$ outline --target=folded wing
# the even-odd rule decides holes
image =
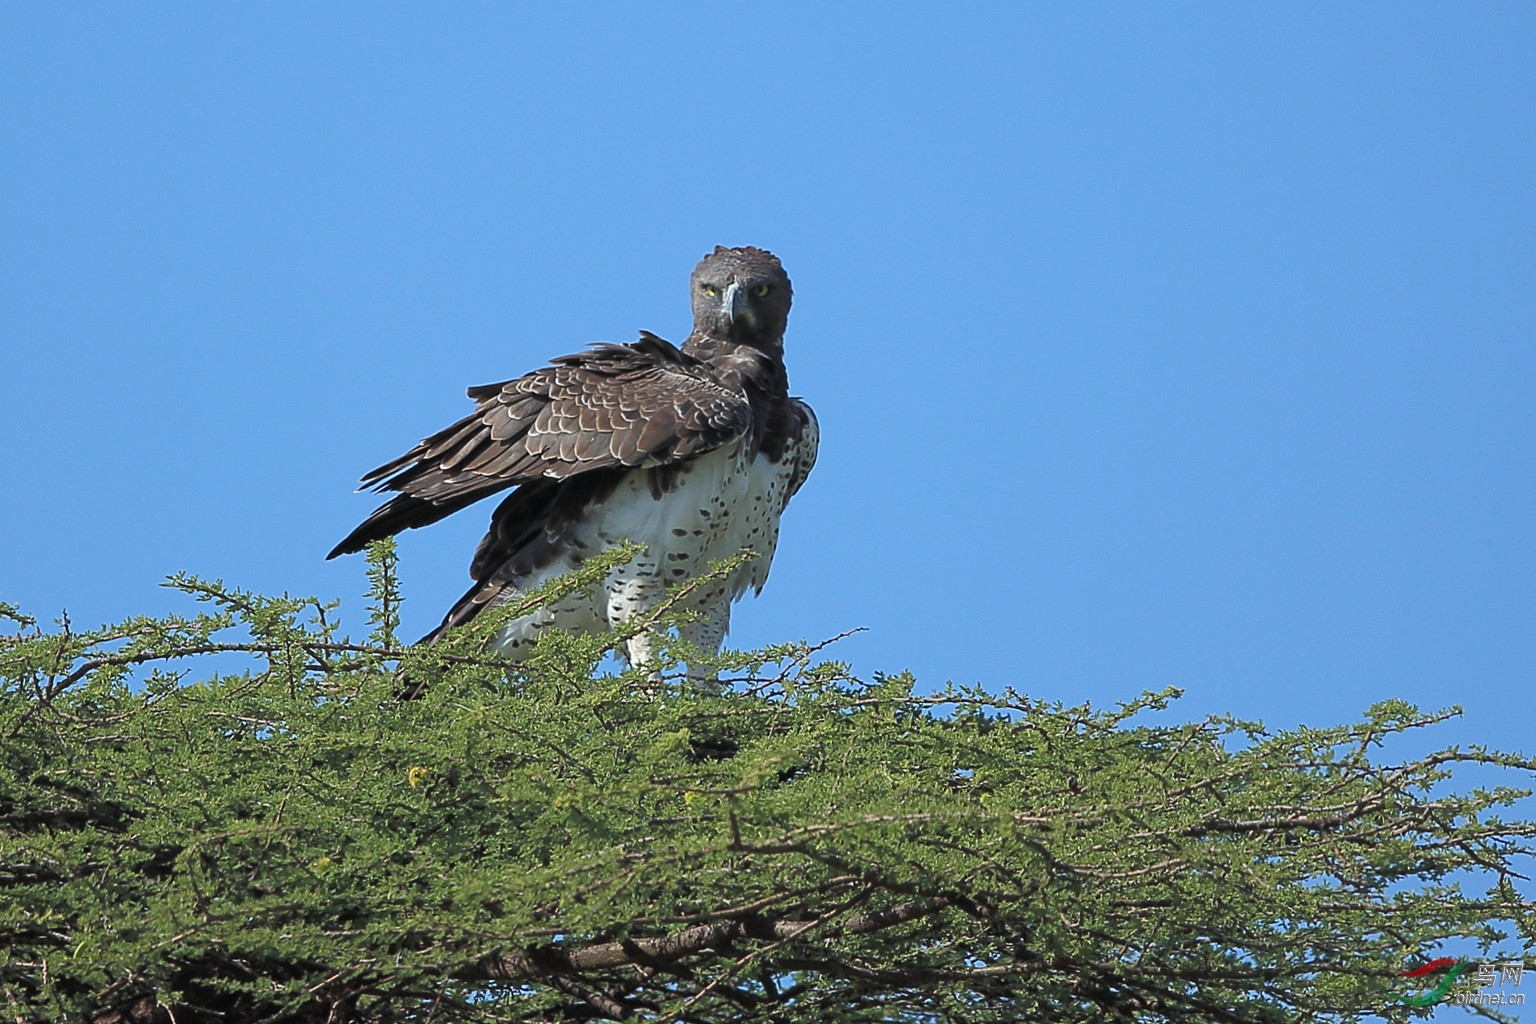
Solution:
[[[643,332],[639,341],[626,345],[600,345],[508,382],[469,388],[468,395],[478,403],[475,412],[361,478],[364,488],[398,492],[330,552],[328,558],[361,550],[367,542],[437,521],[491,494],[540,479],[562,481],[593,470],[670,464],[699,455],[745,434],[752,425],[752,410],[745,393],[727,387],[711,374],[708,366],[660,338]]]

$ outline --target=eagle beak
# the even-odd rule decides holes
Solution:
[[[739,284],[734,281],[727,286],[722,299],[722,306],[727,322],[733,325],[746,313],[747,302]]]

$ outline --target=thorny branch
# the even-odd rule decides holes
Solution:
[[[1440,784],[1459,763],[1532,772],[1529,757],[1454,749],[1399,763],[1371,762],[1384,737],[1445,718],[1396,706],[1359,726],[1276,734],[1217,716],[1166,729],[1129,725],[1138,710],[1166,707],[1172,690],[1104,711],[958,688],[921,696],[899,678],[867,686],[813,660],[838,637],[728,661],[748,668],[730,696],[648,700],[589,677],[550,677],[453,644],[428,651],[340,640],[320,603],[311,626],[295,621],[302,602],[253,598],[191,581],[185,587],[248,619],[250,642],[217,642],[220,616],[9,638],[1,645],[0,889],[21,910],[0,919],[0,983],[12,1018],[36,1024],[71,997],[97,1024],[490,1022],[644,1018],[693,1022],[874,1019],[1243,1022],[1354,1014],[1395,985],[1402,961],[1452,937],[1496,948],[1503,927],[1529,948],[1536,908],[1509,885],[1536,823],[1494,817],[1514,791],[1457,793]],[[269,658],[273,670],[182,697],[181,680],[165,673],[143,696],[111,685],[127,668],[229,653]],[[394,700],[389,661],[461,668],[410,707]],[[64,952],[92,949],[111,961],[104,973],[58,981]],[[1464,895],[1444,879],[1479,868],[1497,882],[1484,896]]]

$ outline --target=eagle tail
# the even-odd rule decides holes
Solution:
[[[471,621],[494,602],[504,589],[505,585],[493,580],[476,583],[452,606],[438,626],[418,640],[418,644],[434,644],[450,630]]]

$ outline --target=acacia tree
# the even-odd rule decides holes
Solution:
[[[658,694],[638,674],[594,674],[615,639],[546,635],[527,664],[508,666],[488,650],[489,633],[524,604],[428,649],[400,647],[392,547],[370,551],[372,636],[355,642],[339,633],[332,604],[259,596],[185,576],[170,583],[207,606],[193,617],[141,618],[87,632],[45,629],[6,606],[13,631],[0,635],[0,988],[10,1018],[128,1024],[228,1021],[566,1021],[586,1019],[865,1021],[1283,1021],[1421,1017],[1396,974],[1454,940],[1509,959],[1531,948],[1536,921],[1510,880],[1536,825],[1497,816],[1521,791],[1458,787],[1447,779],[1459,764],[1536,770],[1531,759],[1471,748],[1392,762],[1382,743],[1445,718],[1390,700],[1356,725],[1275,733],[1224,717],[1161,725],[1175,691],[1144,695],[1110,711],[1041,703],[1016,692],[953,688],[921,696],[906,675],[860,682],[805,643],[720,658],[724,692],[688,687],[674,668],[691,651],[667,647],[668,687]],[[529,603],[592,584],[629,551],[608,554]]]

